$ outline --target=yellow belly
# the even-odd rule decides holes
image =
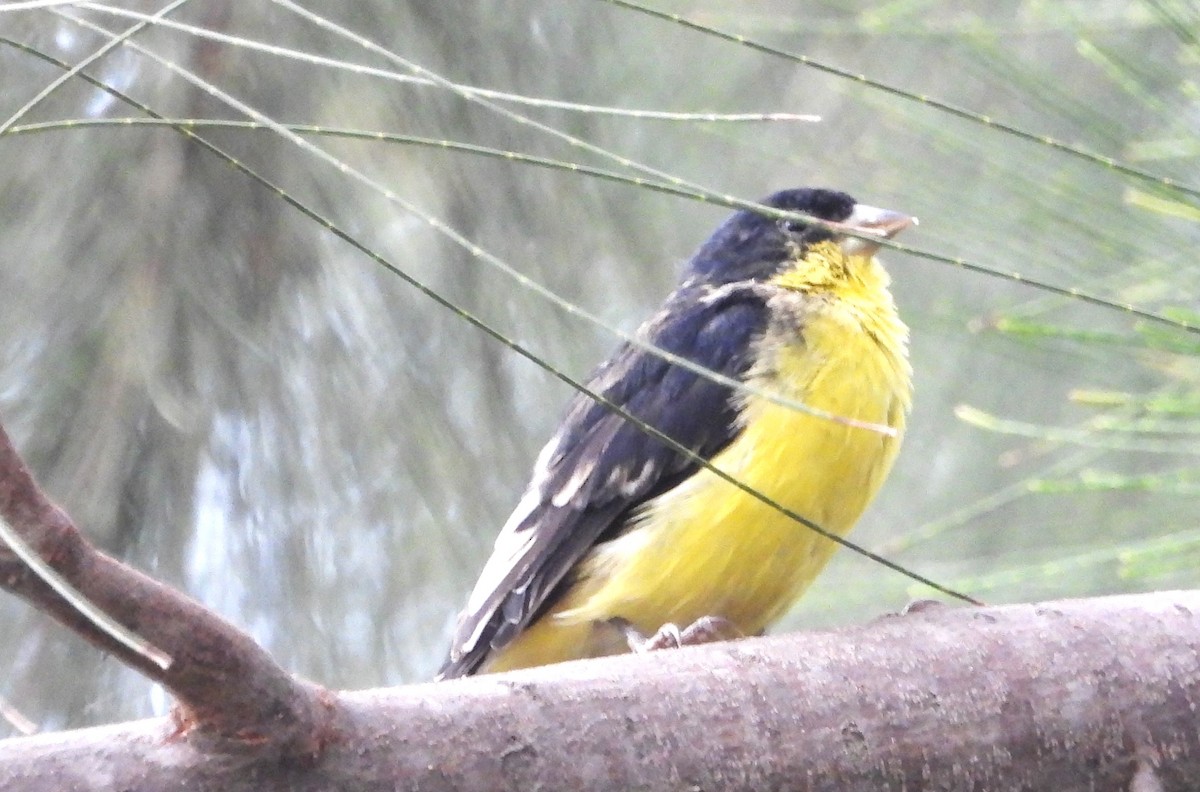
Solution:
[[[492,671],[624,651],[623,637],[603,623],[619,616],[649,635],[668,622],[684,626],[709,614],[726,618],[747,635],[761,632],[797,600],[830,558],[837,545],[705,470],[648,504],[627,533],[594,549],[581,563],[576,583],[557,604],[487,665]],[[883,482],[898,450],[909,400],[909,380],[902,335],[893,349],[862,332],[849,332],[835,318],[805,326],[804,342],[775,350],[771,376],[758,379],[757,385],[834,414],[895,427],[896,437],[820,419],[751,395],[742,414],[744,428],[734,442],[712,460],[715,466],[839,536],[849,531]]]

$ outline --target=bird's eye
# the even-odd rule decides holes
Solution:
[[[784,234],[794,235],[802,233],[808,226],[801,221],[788,219],[780,219],[776,222],[779,228]]]

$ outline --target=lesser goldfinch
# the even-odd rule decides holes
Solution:
[[[763,200],[764,205],[827,220],[833,227],[739,210],[723,223],[685,265],[680,282],[657,313],[636,331],[639,339],[753,388],[736,389],[666,361],[640,345],[625,344],[592,374],[586,386],[751,487],[839,536],[848,532],[883,482],[897,454],[912,396],[906,334],[871,241],[838,233],[837,228],[888,239],[913,222],[907,215],[865,206],[840,191],[804,188],[781,191]],[[629,651],[631,630],[644,635],[713,618],[747,635],[760,633],[796,601],[829,559],[837,545],[710,472],[593,399],[577,394],[557,431],[541,452],[526,492],[504,527],[461,616],[440,679]],[[860,422],[892,427],[892,434],[799,411],[781,398]]]

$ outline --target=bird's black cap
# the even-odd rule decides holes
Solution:
[[[767,279],[774,276],[794,254],[795,246],[810,244],[835,237],[832,232],[820,226],[797,220],[783,220],[766,216],[751,210],[739,210],[721,225],[692,258],[683,274],[684,280],[717,283]],[[798,188],[777,192],[761,201],[765,206],[806,214],[832,223],[842,223],[852,216],[857,202],[846,193],[818,188]]]

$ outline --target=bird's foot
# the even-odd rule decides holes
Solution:
[[[654,635],[647,637],[626,619],[617,617],[607,622],[622,632],[631,651],[638,653],[702,644],[744,637],[744,633],[730,620],[717,616],[704,616],[681,630],[677,624],[669,623],[662,625]]]

